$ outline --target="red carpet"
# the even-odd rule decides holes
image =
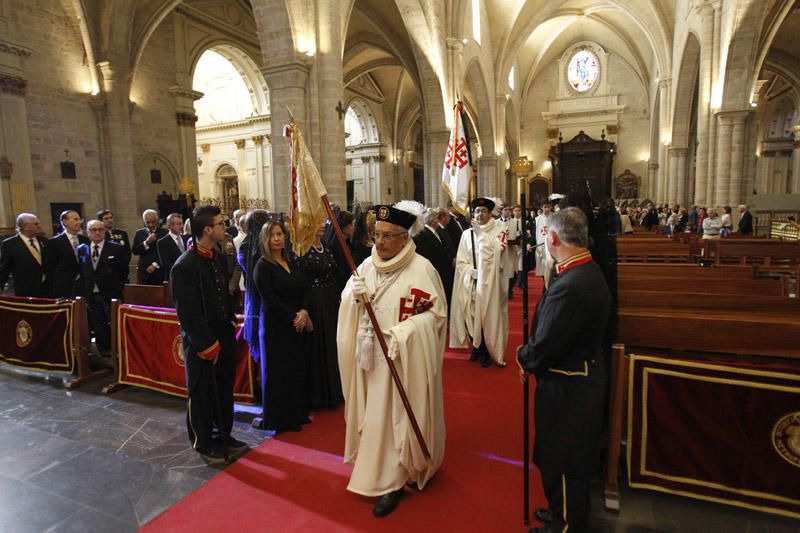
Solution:
[[[388,517],[379,520],[371,515],[373,500],[348,492],[346,488],[352,466],[342,464],[344,433],[343,410],[317,413],[313,422],[298,433],[282,434],[262,444],[144,527],[145,531],[309,531],[519,531],[523,531],[522,480],[522,388],[514,358],[515,349],[521,342],[522,294],[517,290],[509,305],[510,335],[506,357],[507,367],[485,369],[469,361],[467,351],[447,351],[443,372],[447,437],[444,465],[423,492],[407,489],[399,507]],[[530,276],[531,314],[541,289],[539,278]],[[543,502],[538,476],[533,469],[531,486],[537,503]]]

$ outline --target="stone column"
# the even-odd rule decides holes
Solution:
[[[247,169],[246,154],[246,139],[243,138],[234,140],[237,150],[237,157],[236,170],[238,181],[238,188],[241,198],[242,194],[242,185],[244,184],[249,190],[249,184],[245,184],[245,178],[247,174],[246,169]],[[220,187],[221,194],[224,190],[224,187]],[[227,201],[227,198],[223,198],[223,201]]]
[[[251,199],[258,198],[264,198],[264,184],[265,182],[263,174],[263,151],[262,149],[264,137],[263,135],[256,135],[251,138],[254,144],[255,176],[255,188],[250,188],[248,185],[248,192],[247,197]]]
[[[708,207],[715,207],[724,205],[729,194],[731,186],[731,160],[732,124],[733,117],[731,113],[720,112],[715,115],[718,121],[717,136],[717,148],[716,187],[716,195],[713,199],[709,197],[709,203]]]
[[[210,152],[211,148],[210,144],[201,144],[200,147],[202,154],[200,157],[203,165],[198,170],[198,181],[205,189],[198,187],[197,199],[214,196],[214,186],[215,188],[214,177],[212,174],[213,168]]]
[[[425,201],[426,205],[431,207],[438,206],[445,206],[449,199],[441,184],[444,161],[447,148],[449,142],[450,132],[446,130],[427,132],[424,136],[424,146],[425,184]]]
[[[288,142],[284,137],[284,126],[289,123],[289,111],[290,109],[296,122],[306,137],[306,104],[305,100],[309,69],[306,64],[298,61],[280,65],[273,65],[262,70],[269,88],[271,116],[270,124],[272,141],[271,148],[273,187],[274,191],[272,209],[276,212],[288,212],[291,200],[290,189],[291,185],[289,175],[290,154]]]
[[[643,198],[649,198],[657,203],[657,201],[654,197],[656,194],[656,186],[658,178],[659,168],[659,164],[656,162],[649,162],[647,166],[647,183],[644,189],[644,195],[641,190],[639,195]]]
[[[708,120],[711,91],[714,10],[710,3],[703,3],[696,8],[702,20],[699,77],[699,98],[697,108],[697,138],[699,143],[697,154],[695,177],[696,182],[694,204],[705,205],[709,198],[714,197],[709,195],[709,190],[713,185],[708,175],[709,136],[708,127]]]
[[[727,156],[718,152],[718,123],[714,113],[714,105],[719,106],[721,102],[715,101],[715,89],[719,81],[721,28],[721,0],[711,0],[710,8],[713,12],[709,15],[712,19],[712,61],[708,117],[709,129],[708,135],[709,139],[708,150],[708,189],[707,199],[711,201],[713,190],[717,187],[721,177],[717,174],[718,158]]]
[[[733,115],[731,147],[731,161],[730,188],[726,202],[728,205],[735,206],[741,203],[746,195],[743,189],[744,163],[745,139],[745,131],[747,118],[750,114],[750,111],[741,111]]]
[[[478,186],[478,195],[484,197],[489,196],[494,197],[498,197],[498,157],[494,155],[486,155],[478,158],[478,176],[477,180]],[[501,199],[505,201],[502,197]]]
[[[108,181],[110,192],[110,207],[114,212],[116,223],[122,227],[137,227],[139,218],[136,208],[137,189],[134,165],[130,117],[131,112],[129,95],[130,91],[130,73],[125,59],[97,63],[101,73],[101,81],[106,102],[105,123],[105,130],[107,134],[107,153],[102,156],[107,158],[110,172]],[[155,197],[147,200],[155,201]]]
[[[194,102],[203,96],[202,92],[195,91],[190,88],[178,85],[169,86],[169,91],[175,99],[176,117],[178,132],[179,149],[177,170],[181,180],[188,178],[195,187],[195,193],[199,195],[199,187],[196,154],[196,138],[195,125],[198,119],[194,110]]]
[[[0,223],[5,227],[14,227],[16,214],[23,212],[36,211],[30,143],[25,95],[28,81],[22,77],[5,73],[0,69],[0,151],[2,187],[0,189]],[[38,213],[41,219],[45,220],[45,213]]]
[[[800,126],[794,126],[794,134],[792,164],[792,179],[790,183],[789,193],[794,194],[800,193]]]
[[[658,180],[656,188],[656,197],[654,200],[657,204],[668,201],[668,199],[670,188],[670,161],[668,157],[668,151],[666,145],[661,145],[659,149],[659,162],[660,160]]]
[[[685,163],[686,159],[687,148],[669,148],[669,171],[670,177],[669,184],[669,188],[667,196],[667,201],[670,205],[676,203],[683,205],[683,196],[686,191],[686,186],[685,182],[686,176],[686,167]]]
[[[658,158],[659,165],[657,183],[654,190],[655,197],[654,201],[658,203],[667,201],[669,178],[669,166],[668,149],[666,144],[671,128],[671,78],[667,77],[660,80],[658,85],[660,109],[659,123]]]

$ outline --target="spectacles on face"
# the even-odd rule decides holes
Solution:
[[[88,229],[89,232],[96,232],[103,233],[105,232],[105,228],[103,227],[93,227]]]
[[[211,224],[209,227],[221,226],[224,227],[225,225],[224,221],[219,221],[219,222]]]
[[[407,232],[390,233],[388,232],[374,232],[370,235],[375,242],[380,239],[386,242],[390,242],[394,239],[403,235],[407,235]]]

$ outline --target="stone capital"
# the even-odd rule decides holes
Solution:
[[[176,115],[176,121],[178,126],[185,127],[194,127],[196,122],[197,122],[198,118],[194,113],[189,113],[178,112]]]
[[[452,50],[458,52],[462,51],[464,44],[463,39],[459,38],[451,37],[446,38],[446,43],[448,50]]]
[[[0,160],[0,178],[6,179],[10,179],[13,173],[13,165],[4,155]]]
[[[244,139],[238,139],[234,141],[237,148],[238,149],[244,149],[245,147],[246,140]]]
[[[200,145],[201,149],[203,153],[209,153],[210,151],[210,144],[206,143]]]
[[[105,110],[107,103],[106,98],[104,93],[97,93],[99,94],[89,95],[87,98],[88,104],[96,111],[101,111]]]
[[[256,135],[251,138],[255,145],[257,146],[261,146],[263,142],[264,136],[262,135]]]
[[[0,93],[9,94],[19,96],[26,96],[27,80],[21,77],[17,76],[0,74]]]
[[[720,125],[742,125],[753,111],[749,109],[743,109],[741,110],[728,110],[720,111],[715,114]]]
[[[648,169],[652,170],[656,170],[659,168],[659,164],[655,162],[650,162],[652,163],[648,163]]]
[[[287,63],[263,67],[261,70],[271,91],[281,88],[305,88],[310,69],[310,66],[300,61],[295,61]]]
[[[672,147],[674,148],[669,148],[668,151],[670,157],[686,157],[686,156],[688,152],[688,148],[676,148]]]

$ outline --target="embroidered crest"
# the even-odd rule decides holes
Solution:
[[[389,217],[390,212],[389,211],[388,207],[385,206],[381,206],[378,213],[378,218],[381,220],[387,220]]]
[[[185,367],[181,334],[175,336],[172,342],[171,352],[175,363],[181,367]]]
[[[433,304],[430,300],[431,294],[416,288],[411,288],[409,297],[401,297],[399,315],[399,321],[401,322],[414,315],[419,314],[431,308]]]
[[[18,347],[23,348],[30,344],[33,338],[33,332],[32,328],[28,322],[23,319],[18,322],[16,329],[16,343]]]
[[[780,418],[773,428],[771,437],[772,443],[777,453],[788,462],[796,467],[800,468],[800,411],[796,412],[790,413]]]

